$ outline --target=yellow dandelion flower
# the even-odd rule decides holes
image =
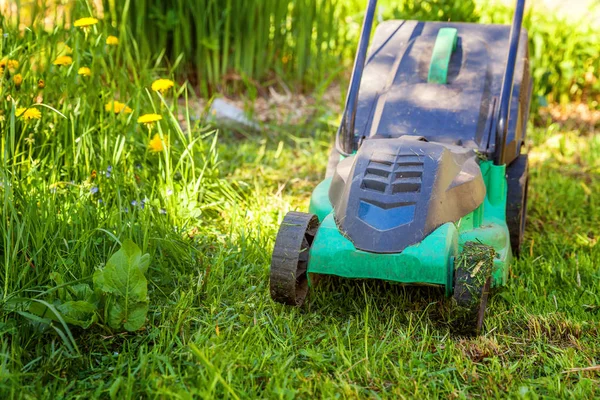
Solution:
[[[54,65],[65,66],[71,65],[73,61],[71,56],[59,56],[53,63]]]
[[[19,61],[17,60],[11,59],[7,61],[7,66],[9,70],[9,71],[14,72],[19,66]]]
[[[149,150],[152,152],[161,152],[165,149],[166,145],[161,139],[159,135],[160,134],[155,134],[151,140],[149,144]]]
[[[15,74],[13,77],[13,81],[17,90],[21,86],[23,79],[21,74]]]
[[[107,45],[111,45],[115,46],[119,44],[119,40],[116,36],[112,36],[112,35],[107,37],[106,42]]]
[[[174,82],[168,79],[158,79],[153,82],[151,87],[153,91],[158,91],[162,93],[163,93],[169,89],[174,86]]]
[[[91,76],[91,69],[88,67],[82,67],[78,69],[78,75],[84,76],[88,77]]]
[[[21,107],[16,109],[16,116],[20,118],[25,120],[40,119],[41,117],[41,112],[36,108],[29,108]]]
[[[83,28],[87,28],[98,23],[98,19],[91,17],[86,17],[77,20],[74,22],[74,26],[77,27]]]
[[[132,113],[133,110],[125,104],[115,100],[110,102],[105,105],[105,111],[109,112],[113,112],[116,114],[118,114],[122,112],[126,114]]]
[[[13,74],[19,66],[19,62],[18,60],[3,58],[5,59],[0,60],[0,74],[3,74],[5,69],[8,67],[9,71]]]
[[[139,123],[147,124],[152,124],[161,120],[162,120],[162,116],[155,114],[150,113],[152,114],[145,114],[139,117],[137,121]]]

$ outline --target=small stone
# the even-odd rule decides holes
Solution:
[[[217,98],[212,103],[208,115],[208,120],[218,126],[235,130],[248,131],[252,131],[256,132],[260,130],[260,126],[254,121],[248,118],[243,110],[221,98]]]

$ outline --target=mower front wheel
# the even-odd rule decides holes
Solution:
[[[478,335],[482,328],[491,285],[491,277],[495,252],[491,247],[476,242],[466,242],[462,254],[455,260],[454,281],[454,293],[452,297],[453,307],[451,328],[455,334],[464,335]]]
[[[295,212],[289,212],[284,218],[277,235],[271,261],[270,278],[270,291],[272,299],[281,303],[293,306],[300,306],[304,303],[308,290],[308,270],[309,251],[317,231],[319,224],[317,216],[309,213]]]

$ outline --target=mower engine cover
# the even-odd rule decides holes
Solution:
[[[358,250],[380,253],[398,253],[410,245],[420,242],[436,228],[447,222],[453,222],[473,211],[484,202],[486,189],[475,151],[461,147],[428,142],[422,137],[404,136],[399,138],[366,140],[355,155],[340,162],[333,178],[330,190],[330,199],[335,211],[335,218],[339,227],[353,242]]]

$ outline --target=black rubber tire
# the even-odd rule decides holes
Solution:
[[[271,261],[270,276],[270,293],[273,300],[284,304],[300,307],[305,301],[308,291],[308,279],[307,272],[309,257],[309,251],[319,226],[318,216],[309,213],[295,212],[289,212],[284,218],[277,235]]]
[[[454,334],[473,336],[480,333],[482,329],[491,286],[491,273],[493,266],[493,260],[495,252],[490,247],[471,242],[464,245],[466,249],[467,246],[482,246],[481,256],[475,255],[463,260],[457,259],[454,274],[454,292],[452,297],[454,305],[451,328]],[[477,267],[483,263],[488,263],[488,267]]]
[[[522,154],[513,161],[506,169],[507,183],[508,188],[507,193],[506,218],[510,236],[511,247],[515,256],[519,256],[522,246],[526,223],[527,199],[528,184],[529,180],[528,169],[528,158],[527,154]]]

